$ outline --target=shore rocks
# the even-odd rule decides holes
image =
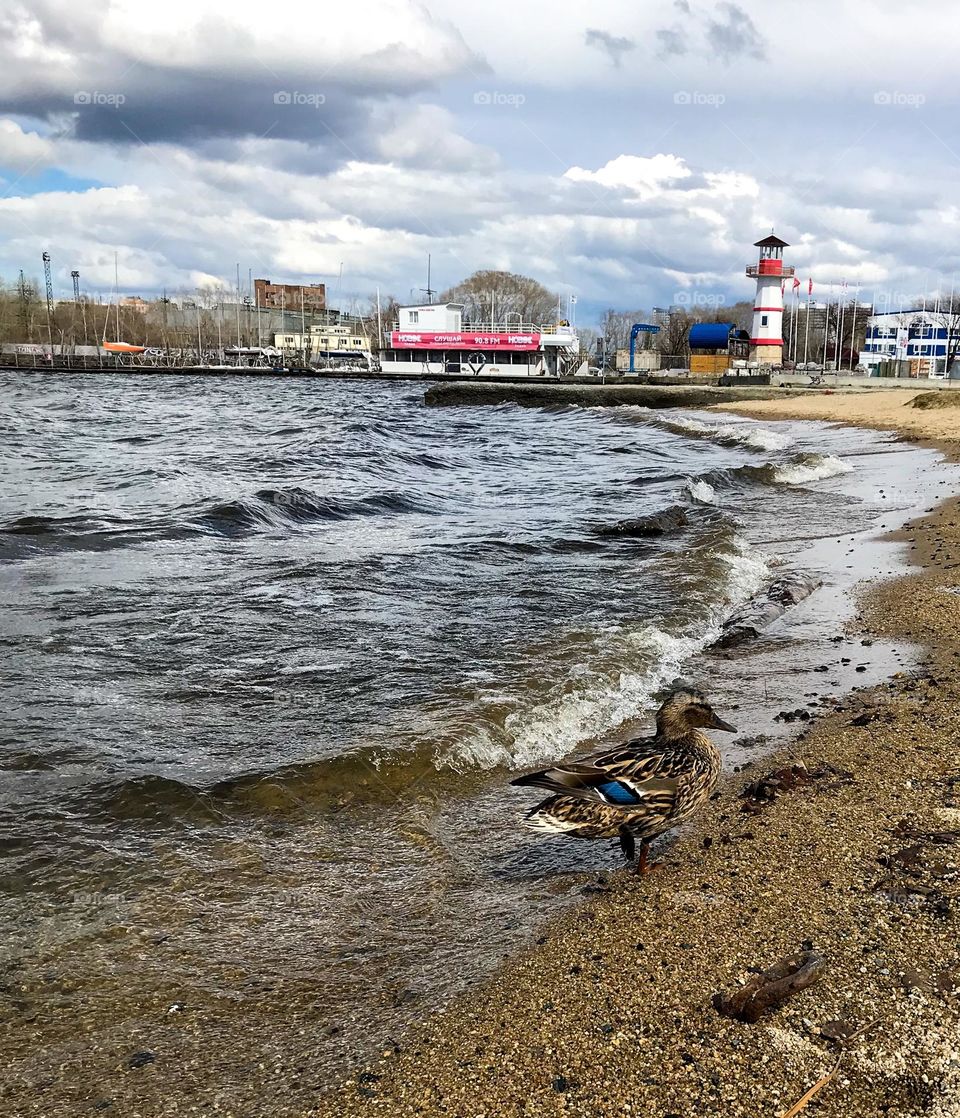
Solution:
[[[688,515],[681,506],[674,506],[650,515],[628,520],[623,520],[611,525],[603,525],[594,529],[595,534],[602,537],[647,538],[659,536],[679,530],[688,524]]]

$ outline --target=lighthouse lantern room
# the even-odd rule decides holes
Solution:
[[[760,250],[759,263],[748,266],[745,273],[756,280],[756,293],[750,342],[750,360],[778,366],[782,364],[782,337],[783,297],[785,280],[794,276],[794,269],[783,265],[782,255],[787,243],[772,233],[754,244]]]

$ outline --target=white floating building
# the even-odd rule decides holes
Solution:
[[[455,302],[400,307],[395,328],[388,334],[388,348],[380,353],[381,372],[426,377],[444,375],[496,377],[544,376],[553,377],[587,373],[587,364],[580,356],[579,339],[574,328],[564,320],[541,324],[522,321],[520,315],[506,315],[498,322],[463,323],[464,306]]]

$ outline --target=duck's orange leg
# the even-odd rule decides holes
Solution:
[[[640,876],[647,876],[659,867],[659,863],[648,862],[648,852],[650,844],[650,840],[643,840],[641,844],[639,855],[635,867],[634,872]]]

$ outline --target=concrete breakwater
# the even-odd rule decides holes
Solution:
[[[743,401],[785,398],[808,394],[802,389],[774,389],[765,387],[725,388],[703,385],[615,384],[512,383],[500,384],[487,382],[456,381],[432,385],[425,394],[425,403],[431,406],[512,403],[533,407],[560,405],[598,406],[637,405],[654,409],[678,407],[696,409],[718,404],[731,404]]]

